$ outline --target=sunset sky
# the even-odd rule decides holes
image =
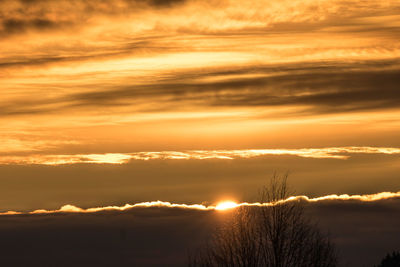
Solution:
[[[160,200],[191,204],[203,202],[213,204],[222,199],[247,200],[275,172],[289,172],[291,184],[297,193],[314,197],[329,194],[369,194],[383,191],[400,192],[400,96],[399,92],[400,74],[400,3],[396,1],[297,0],[283,1],[251,0],[247,1],[211,0],[115,0],[92,1],[74,0],[2,0],[0,4],[0,137],[0,175],[1,211],[28,211],[36,209],[55,209],[67,204],[90,207]]]
[[[225,207],[257,202],[257,191],[275,174],[288,174],[292,194],[311,205],[311,211],[334,236],[344,254],[356,251],[347,261],[355,263],[367,250],[371,252],[362,264],[374,264],[383,252],[400,243],[389,238],[400,234],[394,225],[400,218],[396,215],[391,222],[381,222],[379,217],[399,214],[400,182],[400,0],[56,0],[0,0],[0,235],[11,240],[7,246],[0,242],[1,250],[40,234],[43,229],[65,229],[58,232],[68,240],[71,229],[79,224],[72,236],[87,232],[87,222],[92,222],[107,237],[108,218],[139,235],[140,229],[151,229],[152,239],[178,232],[177,227],[184,229],[175,245],[178,251],[195,231],[194,241],[218,219],[207,217]],[[174,265],[181,256],[166,258],[159,257]],[[345,218],[349,226],[340,228],[339,218]],[[157,266],[146,258],[139,265]],[[374,232],[369,236],[363,235],[365,228]],[[369,243],[366,238],[375,238],[377,243]],[[349,233],[354,233],[354,240],[350,241]],[[368,243],[363,252],[359,246]],[[66,217],[57,217],[60,213],[67,213]],[[131,216],[137,220],[129,225]],[[21,238],[12,235],[14,230]],[[231,201],[221,206],[221,201]]]

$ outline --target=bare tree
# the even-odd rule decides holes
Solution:
[[[274,203],[269,206],[242,206],[233,211],[230,218],[218,229],[206,245],[190,256],[189,266],[241,266],[292,267],[330,267],[337,266],[337,257],[333,246],[327,237],[321,234],[317,226],[306,217],[302,204],[297,201],[284,202],[289,196],[287,184],[287,175],[280,177],[274,176],[271,180],[270,185],[261,190],[260,203]]]

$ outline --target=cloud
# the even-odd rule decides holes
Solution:
[[[205,213],[200,214],[192,210],[177,210],[157,208],[142,210],[136,209],[134,213],[127,213],[114,216],[109,216],[103,213],[89,214],[84,218],[75,214],[56,216],[52,214],[44,214],[38,215],[34,218],[21,216],[13,223],[4,217],[0,226],[0,232],[5,239],[0,243],[0,247],[4,253],[3,264],[13,266],[50,266],[56,262],[58,266],[146,266],[184,266],[187,248],[184,244],[196,246],[201,243],[204,234],[215,226],[217,219]],[[175,231],[171,226],[177,227]],[[189,233],[196,229],[195,233]]]
[[[74,164],[122,164],[127,163],[132,160],[199,160],[217,159],[222,160],[230,160],[242,158],[251,158],[269,155],[289,155],[307,158],[322,159],[345,159],[349,158],[351,154],[400,154],[400,148],[380,147],[330,147],[326,148],[314,148],[292,149],[253,149],[231,150],[200,150],[178,151],[145,152],[125,153],[86,154],[68,155],[38,155],[16,156],[3,156],[0,160],[0,164],[30,164],[51,165]]]
[[[54,112],[76,110],[83,108],[105,107],[105,111],[118,112],[118,107],[131,107],[131,112],[155,112],[153,103],[157,103],[157,111],[197,110],[206,107],[301,107],[303,115],[311,114],[348,112],[397,108],[400,100],[397,87],[400,82],[400,71],[396,66],[399,60],[386,60],[351,63],[317,63],[287,64],[271,66],[256,66],[249,68],[237,68],[225,70],[208,71],[201,73],[190,71],[174,74],[166,79],[159,79],[149,83],[116,84],[108,85],[94,84],[89,86],[97,89],[84,92],[75,93],[71,88],[69,93],[55,97],[30,100],[25,99],[23,104],[19,101],[3,104],[0,115],[5,116],[30,114],[34,113],[43,114]],[[120,83],[131,83],[131,78],[126,78]]]
[[[152,6],[156,6],[163,7],[167,6],[169,7],[173,5],[180,4],[187,2],[189,1],[187,0],[148,0],[147,2]]]
[[[41,31],[43,27],[34,27],[36,19],[50,20],[56,25],[63,22],[79,29],[96,25],[104,18],[127,18],[134,23],[145,25],[144,32],[150,31],[161,31],[171,33],[178,32],[210,34],[220,33],[247,32],[269,33],[280,32],[295,32],[315,30],[331,30],[353,32],[369,30],[374,32],[378,29],[382,31],[388,31],[388,35],[396,34],[396,29],[398,25],[391,23],[390,17],[399,6],[397,1],[382,1],[378,3],[372,0],[364,1],[344,1],[334,0],[314,1],[310,0],[304,1],[281,1],[279,5],[267,0],[252,0],[240,3],[227,0],[218,1],[212,0],[205,1],[189,0],[104,0],[87,1],[81,0],[68,1],[64,0],[57,1],[41,0],[21,0],[17,1],[3,0],[0,4],[0,17],[6,20],[23,20],[37,30]],[[142,14],[149,14],[148,18],[142,18]],[[119,32],[125,32],[121,28]],[[370,14],[377,14],[375,17]]]
[[[85,1],[81,0],[67,1],[63,0],[59,1],[39,0],[22,0],[12,1],[6,0],[0,2],[0,37],[6,38],[13,35],[23,34],[29,31],[35,31],[41,33],[51,30],[81,29],[89,25],[91,20],[103,15],[114,17],[124,16],[128,13],[133,13],[144,12],[148,9],[162,9],[171,8],[179,4],[185,3],[187,0],[144,0],[146,1],[134,0],[100,1]]]
[[[164,102],[167,107],[169,102],[185,103],[185,106],[244,107],[305,106],[311,113],[330,112],[341,112],[363,110],[385,109],[398,107],[399,96],[397,92],[397,85],[400,81],[400,73],[399,69],[379,68],[386,62],[375,62],[376,65],[371,68],[373,61],[364,65],[358,63],[356,69],[356,64],[338,64],[326,65],[317,63],[307,67],[293,66],[276,66],[275,70],[271,68],[253,68],[233,71],[233,75],[228,75],[221,81],[213,81],[213,78],[224,78],[224,75],[218,72],[214,73],[200,74],[191,81],[184,79],[179,81],[179,75],[175,80],[150,84],[123,86],[120,89],[83,93],[72,96],[70,100],[72,105],[108,105],[112,103],[118,104],[123,99],[143,100],[152,98],[160,104]],[[256,77],[245,77],[246,73]],[[388,66],[392,66],[393,62],[387,62]],[[123,101],[121,105],[126,105]]]
[[[85,4],[94,8],[98,8],[99,10],[103,10],[104,6],[102,6],[100,2],[104,2],[106,6],[110,6],[115,5],[119,7],[121,7],[117,4],[133,5],[142,4],[144,3],[148,5],[155,6],[168,6],[185,2],[187,2],[187,0],[120,0],[114,1],[110,0],[102,1],[91,1],[94,3],[87,3],[87,1],[81,0],[74,0],[75,4]],[[50,0],[18,0],[19,3],[29,6],[31,5],[48,4],[52,1]],[[64,4],[69,1],[59,1],[59,4]]]
[[[0,147],[0,155],[3,155],[13,153],[27,152],[29,153],[41,151],[48,149],[54,148],[61,145],[70,145],[77,144],[80,142],[68,140],[29,140],[29,136],[26,136],[22,133],[19,138],[11,138],[5,135],[0,135],[2,139],[2,143]]]
[[[303,109],[299,114],[334,113],[397,108],[399,99],[396,88],[399,81],[398,56],[400,48],[397,42],[399,30],[398,17],[393,11],[400,7],[396,1],[311,1],[284,1],[277,5],[272,1],[247,1],[243,3],[228,1],[166,0],[130,1],[126,0],[108,1],[56,1],[40,0],[0,1],[0,34],[3,38],[0,56],[0,79],[8,96],[18,87],[22,100],[15,97],[0,104],[0,116],[40,115],[61,112],[81,111],[117,113],[126,108],[131,112],[158,112],[233,107],[279,107],[295,106]],[[59,94],[41,94],[45,90],[57,91]],[[24,41],[24,47],[16,45],[21,37]]]
[[[12,33],[19,32],[26,30],[28,28],[33,28],[43,30],[50,29],[55,27],[55,23],[53,21],[44,19],[25,20],[9,19],[3,21],[3,30],[8,33]]]
[[[306,196],[292,196],[286,199],[275,202],[259,203],[260,202],[250,203],[246,202],[240,203],[231,202],[224,202],[214,205],[207,206],[203,204],[178,204],[169,202],[161,201],[144,202],[133,204],[126,204],[123,206],[113,206],[90,208],[84,209],[71,205],[65,205],[57,210],[49,210],[39,209],[26,213],[14,211],[8,211],[0,213],[0,215],[10,215],[33,214],[45,214],[68,213],[94,213],[108,211],[123,211],[138,208],[172,208],[207,211],[209,210],[218,211],[229,209],[232,209],[244,206],[251,207],[263,207],[272,206],[294,201],[301,201],[309,203],[328,201],[348,201],[371,202],[393,199],[400,199],[400,191],[398,192],[382,192],[374,194],[362,195],[350,195],[346,194],[338,195],[334,194],[330,195],[313,198],[310,198]],[[225,204],[229,203],[229,205]]]
[[[15,266],[34,266],[53,265],[56,261],[58,266],[108,266],[117,264],[121,266],[184,266],[187,259],[186,251],[193,251],[203,244],[218,226],[225,221],[229,213],[189,209],[153,207],[151,208],[136,208],[121,212],[117,210],[92,213],[58,213],[6,216],[2,216],[0,226],[1,242],[0,247],[3,252],[2,262],[6,265]],[[320,201],[305,205],[305,211],[324,233],[328,232],[331,239],[337,247],[341,263],[351,266],[371,266],[378,263],[385,254],[399,246],[399,198],[371,202],[349,201]]]

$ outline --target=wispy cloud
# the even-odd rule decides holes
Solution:
[[[187,110],[196,111],[212,108],[243,108],[293,106],[303,109],[303,114],[335,113],[394,108],[398,108],[399,60],[400,55],[398,13],[400,7],[398,1],[343,1],[335,0],[313,1],[281,1],[253,0],[238,3],[234,1],[160,0],[135,1],[121,0],[92,1],[0,0],[0,79],[3,97],[0,103],[0,118],[20,116],[36,117],[51,114],[64,115],[68,113],[95,115],[99,113],[124,115],[128,109],[130,114],[141,112],[158,112]],[[24,46],[17,45],[23,40]]]
[[[34,140],[30,140],[29,138],[22,139],[14,138],[6,136],[1,136],[2,142],[0,146],[0,153],[9,155],[10,154],[23,152],[32,153],[37,153],[46,149],[50,149],[62,145],[75,145],[80,142],[69,140],[43,140],[38,139]],[[19,134],[22,136],[24,134]]]
[[[391,10],[398,8],[398,2],[389,0],[377,2],[372,0],[362,1],[349,0],[345,1],[333,0],[314,1],[310,0],[302,1],[295,0],[289,1],[281,1],[277,3],[265,0],[252,0],[241,3],[227,0],[219,1],[211,0],[207,1],[189,0],[122,0],[90,1],[77,0],[71,1],[60,0],[56,2],[45,0],[19,0],[15,1],[6,0],[1,2],[2,17],[7,18],[48,19],[73,22],[82,27],[94,17],[123,17],[136,21],[143,18],[142,13],[161,15],[157,18],[149,18],[141,24],[155,21],[165,27],[159,27],[159,31],[168,26],[177,29],[212,31],[220,29],[262,28],[268,26],[277,24],[282,28],[290,28],[290,25],[279,25],[279,23],[304,23],[329,26],[328,22],[337,26],[348,26],[345,22],[358,19],[358,25],[368,25],[369,20],[359,20],[359,18],[371,16],[371,13],[380,16],[395,13]],[[341,23],[334,23],[331,19],[336,17],[340,17],[345,20]],[[222,23],[216,24],[218,14]],[[178,11],[191,11],[191,13],[182,13]],[[204,11],[207,11],[207,20],[204,16]],[[165,18],[170,18],[170,22]],[[186,24],[181,23],[186,20]]]
[[[121,83],[108,82],[100,84],[91,79],[85,90],[79,86],[67,83],[64,90],[39,98],[11,98],[1,104],[0,117],[20,115],[38,115],[85,110],[89,114],[98,112],[99,106],[104,114],[122,114],[129,108],[130,113],[183,111],[184,110],[196,111],[208,108],[255,108],[298,107],[303,115],[392,109],[397,108],[400,100],[397,86],[400,82],[400,72],[397,59],[392,60],[368,61],[353,63],[343,63],[339,62],[321,63],[303,62],[299,64],[254,65],[247,67],[226,68],[206,71],[192,70],[183,70],[164,76],[151,80],[135,81],[130,76],[118,77]],[[120,72],[130,72],[129,68],[130,64],[154,64],[146,60],[119,62]],[[40,92],[45,87],[50,89],[53,85],[39,83],[29,83],[29,90]],[[203,53],[203,58],[196,63],[207,65],[211,55]],[[230,56],[220,54],[223,64],[228,63]],[[6,82],[4,90],[9,91]],[[81,79],[86,80],[85,75]],[[154,103],[158,103],[156,109]]]
[[[207,159],[225,161],[275,155],[317,159],[332,159],[337,164],[355,154],[371,154],[382,155],[399,154],[400,52],[400,4],[398,0],[252,0],[244,1],[222,0],[58,0],[0,0],[0,138],[0,165],[62,165],[66,168],[47,168],[65,173],[75,164],[113,164],[127,164],[146,160],[158,164],[157,160],[198,160],[208,164]],[[13,170],[5,175],[2,188],[9,188],[8,181],[14,182],[18,172],[32,166],[1,166]],[[131,183],[139,184],[146,174],[136,174]],[[155,183],[149,186],[147,194],[154,194]]]
[[[327,148],[314,148],[292,149],[252,149],[230,150],[200,150],[178,151],[145,152],[125,153],[86,154],[66,155],[39,155],[17,156],[5,156],[0,158],[0,164],[37,164],[50,165],[73,164],[123,164],[133,160],[205,160],[209,159],[230,160],[244,158],[250,158],[271,155],[289,155],[307,158],[324,159],[347,159],[353,154],[400,154],[400,148],[380,147],[329,147]]]

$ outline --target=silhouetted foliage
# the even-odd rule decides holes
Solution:
[[[400,252],[392,252],[391,254],[389,253],[383,258],[381,262],[377,267],[400,267]]]
[[[297,267],[330,267],[337,266],[337,259],[334,247],[326,236],[322,235],[318,228],[306,218],[302,204],[296,201],[278,202],[289,197],[287,185],[287,176],[280,178],[274,176],[269,187],[263,188],[260,198],[260,203],[276,203],[272,206],[256,207],[243,206],[232,211],[232,217],[219,228],[208,243],[189,258],[189,266],[236,266]]]

